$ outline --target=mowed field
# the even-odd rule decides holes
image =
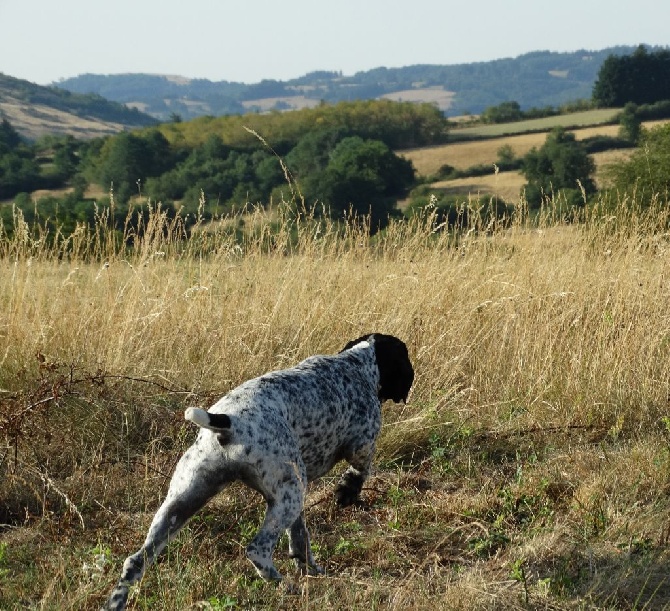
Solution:
[[[534,132],[468,141],[458,141],[444,145],[401,151],[400,154],[411,161],[420,176],[432,176],[444,165],[449,165],[459,170],[464,170],[473,166],[490,164],[492,168],[498,157],[498,150],[503,146],[510,146],[516,157],[522,157],[532,149],[541,147],[547,138],[547,132]],[[434,182],[434,188],[465,196],[496,195],[511,203],[518,199],[521,187],[525,184],[525,179],[520,172],[501,172],[485,176]],[[630,150],[614,150],[594,154],[593,158],[596,164],[596,182],[599,187],[605,186],[605,170],[607,165],[623,159],[630,154]],[[580,140],[600,135],[615,137],[620,129],[618,125],[599,125],[569,130]],[[663,121],[644,122],[644,127],[649,128],[667,122]],[[515,129],[521,130],[528,122],[524,122]]]
[[[10,97],[6,97],[0,101],[0,114],[8,119],[12,125],[16,126],[24,136],[35,140],[45,135],[52,134],[69,135],[79,138],[86,138],[101,137],[118,133],[126,129],[123,125],[96,119],[79,117],[73,114],[44,105],[34,104],[27,105],[23,101]]]
[[[533,119],[528,119],[517,122],[470,126],[466,126],[459,128],[455,135],[461,138],[486,137],[495,137],[525,132],[547,131],[557,126],[563,126],[567,128],[576,128],[601,124],[605,124],[614,120],[620,109],[595,109],[584,111]]]

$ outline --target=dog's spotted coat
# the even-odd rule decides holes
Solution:
[[[261,577],[267,580],[282,579],[272,560],[273,551],[282,532],[287,530],[289,537],[289,553],[301,570],[316,574],[322,571],[313,558],[303,513],[307,483],[327,473],[341,459],[350,463],[335,490],[336,501],[343,506],[356,501],[369,472],[381,423],[381,401],[406,401],[414,374],[405,344],[394,336],[372,333],[352,341],[338,355],[310,357],[292,368],[267,374],[243,384],[222,398],[208,412],[190,407],[184,417],[202,427],[195,442],[184,454],[177,465],[165,500],[154,517],[144,544],[137,552],[126,559],[120,579],[107,601],[104,609],[118,611],[125,608],[130,586],[140,580],[145,570],[194,513],[230,482],[240,480],[263,495],[268,504],[263,524],[247,549],[247,555]]]

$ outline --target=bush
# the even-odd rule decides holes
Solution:
[[[513,207],[505,203],[501,198],[494,196],[475,199],[466,198],[461,195],[455,195],[428,189],[420,188],[412,192],[412,200],[405,211],[405,215],[408,219],[418,215],[433,215],[435,227],[459,230],[470,228],[481,229],[485,230],[495,222],[505,222],[512,217]]]
[[[670,118],[670,100],[665,100],[650,104],[644,104],[637,107],[637,115],[640,120],[645,121]]]
[[[635,194],[635,200],[647,206],[654,198],[663,197],[667,199],[670,188],[670,124],[664,124],[642,132],[639,148],[632,154],[628,160],[617,163],[610,166],[608,173],[615,189],[623,193]]]
[[[596,189],[592,176],[595,170],[595,164],[582,145],[576,141],[574,134],[568,132],[561,126],[551,131],[541,149],[534,148],[524,157],[522,171],[528,181],[525,190],[529,207],[538,208],[542,204],[544,197],[565,190],[567,199],[577,205],[584,204],[584,196],[594,193]]]

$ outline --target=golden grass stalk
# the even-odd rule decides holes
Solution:
[[[194,433],[180,420],[184,405],[204,404],[248,378],[292,364],[311,354],[337,352],[350,338],[372,331],[392,333],[406,340],[417,374],[408,405],[384,405],[384,428],[379,441],[379,474],[365,490],[377,513],[356,515],[365,578],[313,585],[318,599],[368,605],[373,598],[392,608],[468,599],[476,608],[512,608],[523,598],[559,608],[570,595],[629,601],[632,590],[615,596],[602,581],[578,577],[593,562],[610,563],[639,594],[643,588],[611,554],[627,537],[654,547],[669,509],[661,494],[670,485],[666,436],[670,426],[670,345],[667,206],[640,209],[624,198],[569,218],[549,205],[533,223],[521,203],[514,219],[485,227],[475,224],[458,235],[437,227],[431,214],[392,223],[374,237],[356,220],[337,222],[284,208],[257,210],[191,229],[156,206],[141,224],[128,222],[118,234],[103,210],[95,227],[80,227],[71,237],[25,224],[17,213],[12,234],[0,233],[0,411],[3,522],[34,529],[35,516],[66,521],[77,546],[93,538],[112,540],[104,525],[115,519],[124,525],[124,544],[113,550],[120,556],[144,533],[125,516],[142,512],[144,523],[155,509],[172,466]],[[333,512],[317,500],[310,510],[314,540],[321,538],[331,566],[356,557],[352,550],[345,554],[328,524]],[[248,512],[244,500],[233,495],[220,503],[228,529],[232,512]],[[371,576],[376,562],[392,574],[409,565],[413,570],[405,580]],[[31,597],[18,576],[4,602]],[[68,592],[73,596],[96,602],[96,587],[85,584]],[[56,600],[43,575],[35,577],[46,600]],[[279,604],[274,594],[266,593],[258,604]],[[218,551],[204,556],[222,571]],[[237,582],[236,598],[254,596]],[[193,595],[180,591],[184,604],[194,604]],[[209,576],[194,564],[193,575]],[[38,571],[50,571],[44,558]]]

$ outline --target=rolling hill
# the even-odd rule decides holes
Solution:
[[[398,68],[382,67],[346,76],[339,72],[317,71],[289,81],[266,80],[253,84],[148,74],[82,75],[54,83],[57,87],[80,94],[96,94],[145,112],[163,121],[177,114],[186,119],[204,115],[240,114],[245,112],[294,109],[317,105],[323,101],[330,103],[346,100],[380,98],[397,100],[434,103],[449,116],[479,113],[487,107],[511,100],[517,101],[523,109],[557,106],[579,99],[589,98],[602,62],[611,54],[624,55],[632,53],[637,47],[619,46],[596,51],[580,50],[569,53],[538,51],[519,56],[486,62],[452,65],[416,65]]]
[[[46,134],[72,135],[80,139],[106,135],[129,129],[150,125],[157,122],[155,118],[116,102],[109,101],[96,94],[79,94],[53,87],[44,87],[0,73],[0,117],[7,119],[19,133],[30,140],[34,140]]]

